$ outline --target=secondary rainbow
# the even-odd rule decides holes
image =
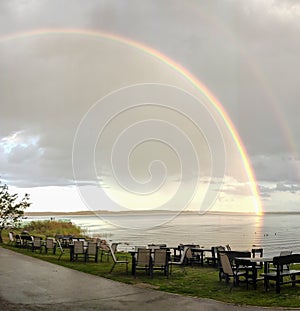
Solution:
[[[106,38],[108,39],[117,41],[143,51],[161,61],[183,76],[206,97],[222,118],[228,129],[237,147],[242,159],[250,184],[251,190],[254,196],[253,201],[255,211],[258,215],[263,214],[262,204],[261,202],[254,172],[244,145],[235,127],[225,109],[213,94],[209,91],[207,87],[185,68],[165,55],[154,49],[136,41],[113,34],[91,30],[75,29],[75,28],[70,29],[53,28],[49,29],[41,29],[15,33],[0,37],[0,42],[1,42],[35,36],[48,35],[67,34]]]

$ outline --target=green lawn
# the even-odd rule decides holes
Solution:
[[[30,250],[22,249],[4,244],[2,246],[17,252],[56,264],[88,273],[118,281],[139,286],[144,286],[163,291],[185,295],[196,297],[209,298],[229,303],[273,307],[300,307],[300,284],[293,287],[290,284],[282,286],[281,294],[276,294],[274,287],[268,292],[264,291],[263,283],[259,281],[257,291],[250,286],[247,291],[246,285],[241,283],[239,287],[234,287],[231,292],[229,290],[230,286],[223,281],[219,281],[217,269],[206,267],[195,266],[186,268],[186,273],[185,275],[180,267],[173,268],[173,273],[169,278],[165,277],[161,271],[155,271],[153,280],[147,276],[141,271],[137,271],[137,277],[133,278],[130,274],[126,275],[125,265],[117,264],[112,274],[108,273],[112,265],[112,258],[108,263],[105,257],[103,261],[96,263],[92,261],[84,263],[83,259],[76,262],[70,262],[68,252],[64,253],[59,261],[57,253],[56,255],[41,253],[39,251],[33,252]],[[131,255],[127,254],[129,261],[131,261]],[[129,270],[132,268],[130,264]]]

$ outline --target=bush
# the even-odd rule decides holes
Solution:
[[[32,221],[24,226],[23,229],[24,230],[28,231],[31,235],[41,235],[48,236],[63,235],[83,236],[87,234],[86,233],[83,229],[78,226],[77,226],[70,222],[66,222],[54,221],[47,220],[45,221]]]

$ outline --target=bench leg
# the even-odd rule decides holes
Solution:
[[[276,280],[276,293],[280,293],[280,288],[281,278],[279,275]]]
[[[297,285],[296,284],[295,280],[296,282],[296,276],[295,275],[291,275],[292,285],[293,286]]]

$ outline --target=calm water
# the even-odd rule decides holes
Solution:
[[[250,249],[255,245],[264,247],[264,253],[271,256],[279,254],[280,250],[286,249],[291,250],[295,253],[300,251],[300,215],[290,214],[270,214],[262,216],[218,215],[207,214],[203,215],[193,214],[181,214],[171,220],[169,214],[152,214],[118,214],[105,216],[105,219],[95,216],[55,216],[55,220],[64,219],[69,219],[75,224],[80,226],[85,229],[89,235],[102,237],[112,241],[123,242],[128,242],[131,246],[138,245],[146,245],[152,243],[165,243],[171,246],[177,245],[180,243],[195,243],[207,247],[215,245],[223,245],[230,244],[233,249],[242,250],[246,250]],[[50,219],[50,216],[44,217],[28,217],[27,221],[39,219]],[[134,227],[140,227],[136,229],[130,229]]]

